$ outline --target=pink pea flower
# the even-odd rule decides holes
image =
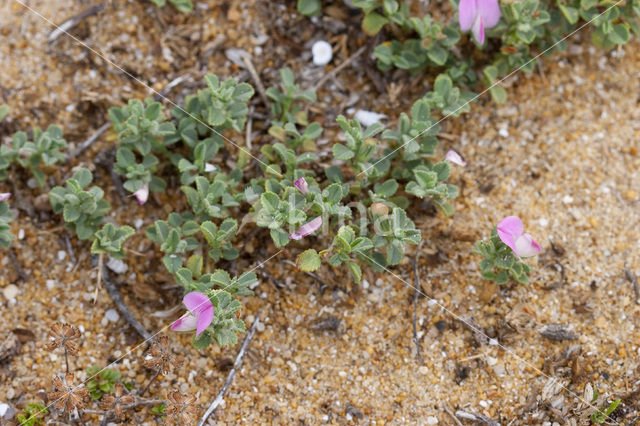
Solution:
[[[448,161],[459,166],[465,167],[467,164],[457,152],[453,150],[449,150],[444,158]]]
[[[299,240],[306,236],[311,234],[321,227],[323,222],[321,216],[318,217],[303,225],[294,233],[289,236],[290,239],[295,240]]]
[[[465,32],[471,29],[477,42],[483,45],[485,38],[485,28],[491,28],[497,25],[501,14],[498,0],[460,0],[459,7],[459,22],[461,30]]]
[[[135,196],[137,200],[139,205],[141,205],[145,204],[148,199],[149,195],[149,188],[148,184],[144,184],[139,190],[135,191],[133,195]]]
[[[3,201],[7,200],[11,197],[11,193],[7,192],[9,193],[0,193],[0,202]]]
[[[209,298],[204,294],[200,292],[190,292],[183,297],[183,302],[186,307],[188,312],[171,325],[171,329],[175,331],[189,331],[196,330],[196,338],[210,325],[214,317],[214,308]]]
[[[294,182],[294,186],[304,195],[306,195],[308,191],[308,184],[303,176]]]
[[[502,242],[511,248],[516,255],[520,257],[529,257],[537,255],[541,252],[541,246],[535,241],[529,233],[523,233],[523,223],[517,216],[509,216],[502,220],[497,227],[497,233]]]

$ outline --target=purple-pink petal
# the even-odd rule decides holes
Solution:
[[[314,232],[322,226],[322,217],[318,215],[318,217],[303,225],[295,232],[288,237],[294,240],[299,240],[306,236],[307,236]]]
[[[524,258],[534,256],[541,252],[541,248],[539,244],[535,241],[533,239],[531,235],[526,233],[519,237],[515,241],[515,253],[519,256]]]
[[[214,317],[214,309],[212,305],[211,306],[200,312],[197,317],[197,323],[196,338],[210,325]]]
[[[197,316],[200,312],[204,310],[210,308],[214,308],[208,296],[200,292],[194,292],[187,293],[183,298],[183,302],[187,309],[193,314]]]
[[[472,27],[472,31],[476,40],[479,44],[483,44],[485,39],[485,35],[483,22],[483,18],[479,15],[477,15]]]
[[[482,19],[482,23],[484,27],[489,28],[496,26],[499,20],[501,13],[499,4],[497,0],[477,0],[477,10],[479,15]]]
[[[308,191],[308,184],[303,176],[294,182],[294,186],[304,195],[306,195]]]
[[[459,166],[465,167],[467,164],[457,152],[453,150],[449,150],[444,158],[448,161]]]
[[[0,201],[4,201],[9,199],[11,197],[11,193],[7,192],[8,193],[0,193]]]
[[[516,251],[515,240],[523,234],[523,224],[521,220],[516,216],[509,216],[500,221],[497,227],[497,231],[498,235],[502,242],[511,248],[515,253]]]
[[[198,319],[194,316],[189,313],[187,313],[177,320],[171,325],[171,329],[175,331],[191,331],[197,328],[197,323]]]
[[[459,24],[462,31],[465,32],[471,29],[475,19],[477,11],[477,0],[461,0],[459,4]]]
[[[140,205],[141,205],[145,204],[148,199],[149,193],[149,188],[148,184],[144,184],[141,188],[134,192],[134,196],[135,196],[139,204]]]

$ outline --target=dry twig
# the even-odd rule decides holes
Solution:
[[[156,341],[155,339],[133,315],[123,300],[117,288],[115,283],[111,278],[108,270],[105,265],[102,268],[102,280],[108,293],[119,311],[125,319],[136,331],[136,332],[146,340],[152,343]]]
[[[500,423],[486,416],[479,414],[472,413],[460,410],[455,411],[455,416],[464,419],[478,422],[484,424],[492,426],[500,426]]]
[[[364,45],[358,49],[355,53],[350,56],[345,60],[338,66],[327,73],[311,88],[317,92],[319,88],[323,86],[328,80],[334,77],[347,66],[360,56],[366,51],[368,46]]]
[[[98,140],[99,137],[103,134],[111,127],[111,123],[107,122],[95,131],[88,139],[78,146],[78,148],[73,152],[71,154],[69,158],[74,158],[78,156],[90,147],[94,143]]]
[[[49,34],[48,38],[48,42],[51,44],[55,42],[60,36],[68,32],[76,26],[86,18],[97,14],[105,8],[105,4],[102,2],[91,7],[68,19],[58,26]]]
[[[208,408],[198,424],[198,426],[203,426],[209,417],[220,404],[223,400],[224,395],[230,386],[233,380],[237,370],[239,370],[242,364],[244,358],[247,352],[247,349],[255,333],[257,326],[260,321],[260,316],[261,312],[259,311],[256,315],[253,323],[243,342],[242,346],[235,360],[233,367],[229,372],[225,381],[221,389],[215,399]]]
[[[418,290],[420,286],[420,281],[418,271],[418,262],[420,255],[421,249],[423,245],[425,240],[422,241],[416,250],[416,254],[413,260],[414,282],[413,310],[413,316],[412,320],[413,330],[413,339],[416,347],[418,362],[419,364],[423,364],[423,359],[421,353],[420,343],[419,342],[417,332],[417,312]]]

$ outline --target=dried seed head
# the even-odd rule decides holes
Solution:
[[[124,406],[132,404],[135,402],[134,396],[128,393],[126,389],[120,384],[115,384],[115,391],[113,395],[109,395],[103,396],[101,403],[101,408],[105,410],[113,410],[115,414],[118,418],[123,418],[123,410]]]
[[[143,365],[148,368],[161,372],[163,374],[168,374],[172,369],[180,367],[182,365],[182,361],[173,354],[169,346],[169,342],[167,337],[161,334],[152,345],[144,359]]]
[[[73,341],[77,339],[82,335],[78,328],[65,323],[57,322],[50,326],[50,341],[47,345],[47,350],[52,351],[59,347],[64,347],[70,355],[75,356],[78,354],[78,343]]]
[[[55,407],[61,410],[69,412],[75,409],[80,409],[84,408],[84,401],[89,395],[89,391],[81,385],[77,386],[77,387],[73,385],[74,379],[74,375],[70,373],[65,376],[64,382],[60,377],[55,376],[52,380],[54,392],[48,393],[48,399],[53,401]]]
[[[166,420],[171,423],[180,425],[185,424],[185,425],[192,424],[197,419],[198,409],[196,404],[197,398],[192,395],[183,395],[178,391],[173,391],[168,393],[167,398],[169,402],[164,412],[167,414]]]

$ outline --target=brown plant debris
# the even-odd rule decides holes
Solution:
[[[65,375],[65,380],[63,381],[60,377],[56,376],[52,379],[53,386],[55,391],[48,393],[47,398],[53,402],[53,405],[57,408],[64,411],[69,412],[75,409],[80,409],[84,408],[85,402],[89,395],[89,391],[84,387],[78,386],[74,386],[74,376],[72,372]]]
[[[166,375],[172,370],[181,366],[183,362],[173,354],[169,346],[169,342],[167,336],[161,334],[152,345],[144,359],[143,363],[145,367],[162,373]]]
[[[46,345],[48,350],[52,351],[59,347],[64,347],[70,355],[77,356],[78,352],[78,343],[74,341],[80,337],[81,333],[78,328],[65,323],[56,322],[50,326],[50,330],[49,334],[52,340]]]
[[[566,325],[560,324],[550,324],[545,326],[541,329],[539,331],[541,335],[551,340],[560,341],[576,340],[579,336],[578,334],[568,329]]]
[[[115,390],[113,395],[105,395],[102,399],[101,404],[101,408],[105,410],[113,410],[115,414],[118,418],[123,418],[123,406],[129,405],[134,403],[135,399],[133,395],[127,393],[126,389],[119,383],[115,385]]]
[[[178,391],[171,391],[167,396],[169,403],[165,410],[167,423],[171,424],[171,423],[180,425],[185,424],[192,424],[197,416],[198,408],[196,404],[197,398],[192,395],[183,395]]]

